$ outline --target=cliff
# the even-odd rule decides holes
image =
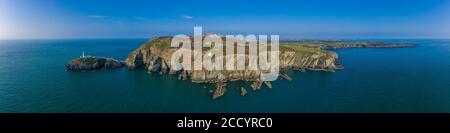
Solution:
[[[92,71],[106,69],[113,69],[122,67],[123,65],[120,61],[113,59],[109,58],[95,57],[81,57],[72,60],[66,65],[66,69],[69,71]]]
[[[213,71],[173,71],[170,67],[171,56],[178,48],[169,47],[172,39],[169,37],[158,37],[142,45],[130,54],[126,60],[126,63],[129,69],[132,69],[140,67],[145,67],[148,71],[150,73],[158,72],[162,74],[166,73],[175,74],[179,74],[181,79],[185,80],[190,79],[194,82],[222,82],[242,80],[247,81],[254,81],[260,77],[260,71],[256,70],[237,70],[229,71],[231,70]],[[337,64],[338,56],[336,53],[313,48],[309,48],[301,46],[287,45],[280,45],[280,68],[299,70],[333,71],[341,67]]]
[[[171,37],[157,37],[142,45],[131,53],[129,55],[125,62],[129,69],[141,68],[146,68],[149,73],[158,73],[163,74],[167,73],[172,74],[178,74],[179,79],[184,80],[190,80],[197,83],[217,83],[213,98],[217,98],[223,95],[226,91],[226,86],[225,82],[234,81],[252,81],[256,83],[259,83],[258,79],[260,78],[261,71],[257,70],[222,70],[218,71],[194,70],[186,70],[176,71],[171,68],[170,62],[172,54],[179,48],[170,48]],[[333,71],[341,67],[337,64],[338,56],[335,52],[320,50],[322,49],[312,48],[296,45],[280,45],[280,68],[283,69],[306,70],[327,71]],[[248,61],[248,56],[246,56],[246,60]]]

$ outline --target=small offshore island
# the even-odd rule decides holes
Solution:
[[[101,70],[112,69],[121,68],[124,64],[117,60],[111,58],[97,57],[89,56],[85,56],[83,51],[83,55],[78,58],[72,60],[66,65],[66,69],[69,71],[84,71],[82,72],[90,71]]]
[[[125,66],[130,70],[143,68],[147,69],[147,73],[153,73],[177,75],[179,80],[190,80],[195,83],[212,83],[217,85],[213,91],[212,98],[215,99],[224,95],[227,90],[227,82],[240,81],[249,82],[252,90],[256,91],[261,89],[264,84],[267,88],[272,89],[272,84],[269,82],[262,82],[258,80],[262,72],[258,70],[222,70],[218,71],[196,70],[181,70],[177,71],[171,68],[170,62],[172,54],[180,48],[170,47],[172,37],[166,36],[164,37],[157,37],[152,39],[129,54],[124,63],[114,59],[108,58],[85,56],[71,60],[65,68],[69,71],[89,71],[113,69]],[[280,53],[279,57],[280,61],[280,73],[279,78],[291,81],[292,78],[282,71],[286,70],[305,71],[307,70],[331,72],[344,68],[338,63],[339,57],[333,50],[335,49],[352,48],[391,48],[412,47],[416,46],[415,44],[403,43],[366,42],[337,41],[319,40],[303,40],[301,41],[281,41],[279,47]],[[242,97],[248,93],[246,87],[239,87]],[[249,60],[246,55],[246,62]],[[207,54],[204,50],[203,54]]]

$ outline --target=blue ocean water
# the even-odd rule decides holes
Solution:
[[[80,56],[82,51],[90,55],[109,57],[124,60],[128,54],[147,40],[143,39],[81,39],[79,40],[6,40],[0,41],[0,112],[446,112],[450,112],[450,40],[370,40],[374,41],[397,42],[408,42],[417,43],[418,47],[406,48],[356,48],[337,50],[341,58],[339,62],[346,68],[333,73],[327,72],[289,72],[294,80],[290,82],[285,80],[273,82],[273,90],[265,88],[256,92],[251,91],[248,83],[239,82],[230,84],[229,90],[226,95],[216,100],[212,100],[209,91],[212,87],[207,84],[195,84],[188,81],[181,81],[175,76],[152,74],[147,74],[145,70],[133,70],[121,69],[83,73],[65,71],[65,66],[70,59]],[[240,96],[237,85],[246,85],[250,93],[246,96]]]

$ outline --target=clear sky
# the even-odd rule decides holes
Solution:
[[[269,1],[259,0],[209,0],[203,1],[169,0],[154,1],[146,0],[0,0],[0,39],[32,38],[147,38],[152,36],[184,34],[192,34],[194,26],[202,26],[205,32],[215,32],[225,34],[278,34],[283,39],[320,38],[450,38],[450,0],[291,0],[273,0]]]

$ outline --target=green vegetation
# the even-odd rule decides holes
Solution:
[[[280,47],[280,51],[288,51],[297,52],[308,53],[313,54],[318,52],[322,52],[324,51],[317,48],[309,47],[308,47],[300,45],[281,45]]]
[[[411,47],[415,46],[415,44],[405,43],[394,43],[374,42],[366,42],[346,41],[345,41],[325,40],[301,40],[297,41],[283,41],[279,43],[282,45],[301,45],[306,47],[324,49],[332,49],[351,48],[384,48],[403,47]]]
[[[151,45],[156,46],[167,47],[171,47],[171,41],[172,37],[159,37],[155,39],[154,39],[151,41],[150,42]]]
[[[93,64],[98,62],[99,58],[89,57],[85,57],[87,58],[78,58],[71,61],[71,63],[76,64]]]

